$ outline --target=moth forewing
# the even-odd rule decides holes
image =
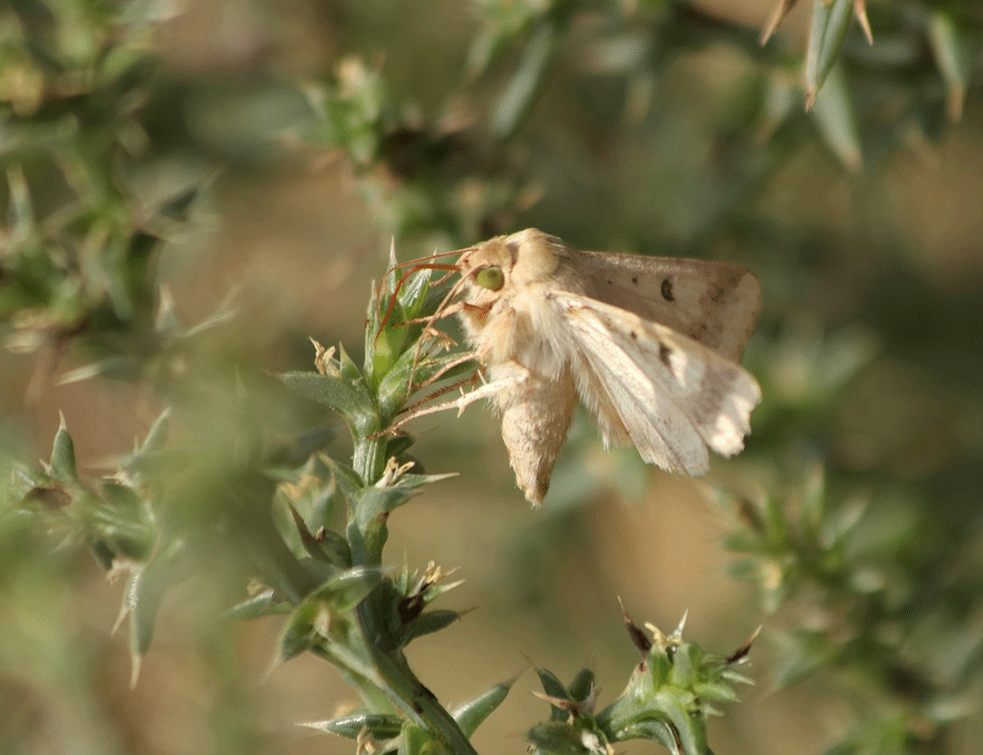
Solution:
[[[634,313],[646,319],[661,323],[731,359],[739,359],[754,328],[760,307],[761,286],[755,275],[743,267],[719,262],[591,252],[574,252],[570,260],[586,283],[583,293],[590,297]]]

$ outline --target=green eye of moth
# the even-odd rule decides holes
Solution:
[[[501,268],[497,266],[489,266],[479,270],[475,276],[475,282],[481,287],[493,291],[497,291],[503,288],[504,282],[504,275]]]

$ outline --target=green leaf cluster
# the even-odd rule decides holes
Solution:
[[[653,642],[626,616],[630,637],[644,656],[634,669],[625,688],[615,701],[595,714],[596,692],[593,673],[585,668],[566,688],[552,672],[536,669],[548,701],[552,704],[550,721],[532,727],[527,735],[535,752],[544,754],[577,753],[607,755],[614,751],[614,743],[637,739],[657,742],[675,755],[704,755],[709,752],[706,727],[707,716],[720,714],[714,706],[737,701],[734,684],[751,682],[735,668],[745,661],[750,647],[750,641],[727,657],[706,654],[699,646],[681,638],[685,619],[668,637],[652,625]]]

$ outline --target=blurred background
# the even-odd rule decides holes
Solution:
[[[422,570],[432,560],[466,581],[441,602],[473,614],[408,648],[412,667],[443,703],[452,706],[521,671],[524,675],[473,740],[480,753],[523,752],[525,729],[548,715],[529,666],[546,666],[566,681],[585,665],[596,671],[602,706],[618,695],[637,660],[617,605],[669,632],[688,610],[687,637],[726,655],[763,624],[747,674],[755,680],[709,729],[717,755],[882,752],[974,753],[983,730],[983,540],[983,100],[980,95],[983,11],[973,2],[869,2],[872,45],[854,19],[840,44],[817,42],[812,2],[796,5],[766,45],[759,44],[775,0],[476,1],[210,0],[159,2],[12,0],[0,8],[0,202],[7,216],[0,231],[0,452],[9,484],[0,521],[0,751],[42,753],[352,752],[355,743],[294,725],[329,718],[358,699],[334,669],[311,655],[275,662],[281,617],[218,623],[213,608],[247,583],[230,554],[187,570],[162,598],[151,645],[132,690],[128,629],[112,632],[128,580],[111,578],[81,545],[77,521],[46,518],[58,503],[25,506],[17,471],[47,458],[62,413],[83,480],[110,473],[167,406],[185,406],[170,442],[217,458],[239,441],[243,424],[287,434],[331,420],[322,409],[277,391],[263,375],[314,368],[309,338],[344,347],[360,365],[371,281],[382,279],[392,240],[402,260],[532,226],[560,236],[573,248],[726,260],[752,268],[764,284],[762,319],[744,361],[764,388],[745,453],[693,481],[646,468],[631,450],[603,451],[587,419],[577,419],[542,510],[530,511],[514,483],[495,417],[484,405],[415,421],[413,455],[429,473],[455,472],[391,516],[388,561]],[[815,106],[806,112],[807,48],[830,62]],[[341,425],[328,451],[343,460],[351,447]],[[245,418],[224,396],[248,396]]]

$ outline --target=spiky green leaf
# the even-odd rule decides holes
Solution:
[[[513,678],[490,688],[474,699],[454,709],[451,714],[466,736],[471,737],[479,726],[504,701],[516,680]]]
[[[811,109],[820,90],[837,60],[850,21],[853,8],[853,0],[814,0],[813,13],[806,56],[805,78],[806,92],[806,109]]]

